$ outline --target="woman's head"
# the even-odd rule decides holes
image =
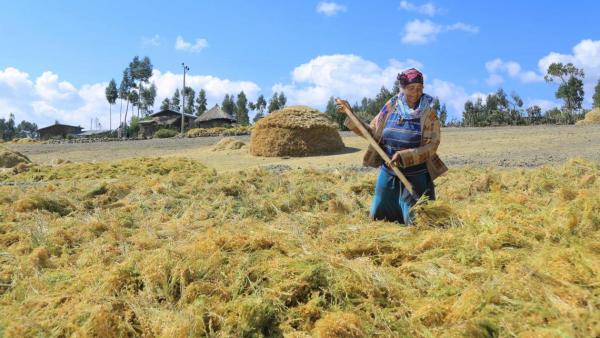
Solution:
[[[412,68],[399,73],[397,78],[404,93],[408,102],[413,103],[420,99],[420,98],[423,93],[424,84],[423,86],[423,75],[418,69]]]

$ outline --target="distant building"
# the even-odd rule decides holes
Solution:
[[[85,130],[87,131],[83,131],[75,136],[79,138],[93,138],[110,137],[111,131],[109,130]]]
[[[157,130],[167,128],[179,131],[181,128],[181,114],[182,113],[167,109],[148,115],[149,119],[139,121],[140,131],[139,129],[138,137],[145,138],[152,137]],[[193,123],[196,116],[189,114],[184,114],[184,130],[193,127]]]
[[[83,128],[79,126],[74,126],[57,123],[43,128],[38,129],[39,136],[41,140],[47,140],[53,138],[65,138],[70,135],[76,135],[82,132]]]
[[[235,118],[221,109],[218,104],[200,116],[196,118],[194,123],[197,127],[201,128],[224,127],[230,126],[238,121]]]

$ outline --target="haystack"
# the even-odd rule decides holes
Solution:
[[[28,157],[18,152],[2,147],[0,147],[0,168],[10,168],[14,167],[20,163],[31,163]]]
[[[577,122],[576,124],[579,125],[600,124],[600,108],[596,108],[586,113],[586,114],[584,119]]]
[[[225,137],[213,146],[212,151],[234,150],[240,149],[246,146],[247,145],[243,142],[234,138],[230,137]]]
[[[258,121],[251,134],[250,151],[251,155],[268,157],[287,156],[296,157],[329,154],[343,149],[344,145],[335,124],[330,121],[325,114],[306,106],[290,106],[274,112]]]

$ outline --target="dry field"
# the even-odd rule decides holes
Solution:
[[[600,125],[589,126],[548,126],[481,128],[443,128],[442,133],[442,141],[439,151],[441,158],[451,166],[474,165],[509,167],[532,167],[545,164],[562,163],[570,158],[579,156],[600,163]],[[324,168],[334,166],[360,166],[361,156],[368,143],[350,132],[341,133],[347,149],[336,155],[286,159],[278,158],[261,158],[248,155],[246,149],[235,152],[212,152],[212,146],[219,141],[221,137],[208,137],[177,139],[159,139],[136,141],[83,144],[5,144],[5,146],[23,153],[35,162],[40,163],[49,162],[58,158],[75,162],[102,161],[144,156],[167,156],[186,157],[200,161],[206,165],[219,171],[240,169],[275,164],[287,165],[293,168],[302,167]],[[241,141],[249,143],[249,136],[237,136]]]
[[[600,331],[600,127],[592,126],[474,129],[445,129],[440,154],[452,168],[437,181],[438,202],[419,204],[415,227],[370,221],[367,216],[376,172],[356,169],[367,143],[357,137],[345,135],[346,150],[334,156],[259,159],[249,156],[246,149],[212,151],[219,138],[210,138],[75,145],[7,145],[28,155],[34,162],[43,163],[59,158],[76,162],[50,165],[36,164],[20,171],[0,171],[0,336],[11,337],[599,337]]]

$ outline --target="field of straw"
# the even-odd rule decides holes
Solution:
[[[438,202],[419,205],[415,227],[369,221],[367,215],[376,173],[345,169],[292,169],[276,175],[264,168],[218,171],[190,158],[171,157],[130,159],[31,166],[24,172],[4,171],[0,175],[0,336],[14,337],[399,337],[598,337],[600,327],[600,164],[579,157],[562,163],[530,168],[499,169],[491,166],[456,166],[437,181]]]

